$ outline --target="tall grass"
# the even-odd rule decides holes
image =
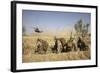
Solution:
[[[67,60],[65,61],[72,60],[84,60],[91,59],[91,55],[90,50],[86,51],[73,51],[64,53],[60,53],[56,54],[57,53],[52,53],[51,54],[50,49],[49,49],[48,50],[46,54],[38,54],[34,53],[34,52],[36,48],[36,41],[39,37],[40,38],[47,41],[49,44],[49,48],[51,48],[50,47],[54,45],[54,37],[48,36],[38,36],[40,37],[36,36],[23,36],[23,53],[22,62],[24,63],[33,62],[37,62],[52,61],[63,61]],[[65,38],[67,42],[67,40],[69,38]]]

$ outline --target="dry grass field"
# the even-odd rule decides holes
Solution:
[[[40,54],[34,53],[36,48],[36,41],[39,37],[40,38],[47,41],[49,44],[49,49],[51,45],[52,47],[54,44],[54,37],[50,36],[23,36],[23,53],[22,62],[25,63],[34,62],[38,62],[53,61],[61,61],[76,60],[84,60],[91,59],[91,54],[90,50],[85,51],[81,51],[77,50],[79,51],[75,51],[60,53],[52,53],[50,49],[47,50],[46,54]],[[69,37],[64,39],[66,39],[66,41],[67,41]]]
[[[42,54],[28,54],[23,56],[23,61],[24,63],[33,62],[39,62],[52,61],[62,61],[75,60],[85,60],[90,59],[90,52],[88,51],[80,51],[76,52],[72,52],[64,53],[55,54],[55,53],[40,55]]]

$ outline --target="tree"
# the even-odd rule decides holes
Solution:
[[[83,26],[83,21],[81,19],[76,23],[78,24],[79,32],[82,32]]]
[[[83,22],[81,18],[74,26],[75,30],[78,35],[82,34],[83,28]]]
[[[90,24],[87,24],[85,25],[82,20],[81,18],[74,26],[76,32],[78,36],[83,36],[88,33],[89,25]]]
[[[25,35],[26,33],[26,29],[24,25],[22,28],[22,34]]]
[[[86,27],[87,33],[89,30],[89,26],[91,25],[87,24],[86,23]]]

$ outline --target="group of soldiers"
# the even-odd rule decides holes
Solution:
[[[52,53],[60,53],[64,52],[77,51],[85,51],[90,49],[90,39],[88,43],[87,44],[87,40],[83,38],[86,38],[86,36],[84,37],[80,37],[80,36],[76,38],[74,38],[70,37],[69,40],[65,41],[67,40],[64,38],[60,38],[54,37],[54,45],[53,46],[49,46],[49,43],[45,40],[39,38],[37,39],[35,53],[42,54],[46,54],[49,48],[50,51],[51,50]]]

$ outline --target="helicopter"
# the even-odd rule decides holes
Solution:
[[[33,28],[36,33],[42,33],[44,31],[42,31],[37,27],[35,27]]]

